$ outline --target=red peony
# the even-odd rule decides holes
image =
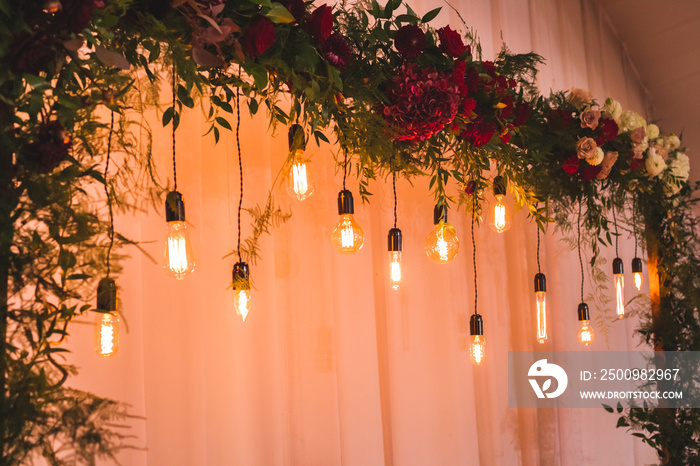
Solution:
[[[350,59],[352,51],[350,46],[346,41],[341,34],[335,33],[329,36],[324,45],[323,50],[323,55],[327,61],[340,70],[344,69]]]
[[[475,193],[477,185],[476,181],[472,180],[471,180],[466,184],[465,188],[465,192],[467,195],[471,195]]]
[[[316,9],[307,20],[307,30],[323,45],[332,33],[334,19],[333,17],[332,8],[324,4]]]
[[[467,54],[471,54],[470,46],[464,44],[459,33],[451,29],[449,25],[445,27],[441,28],[437,31],[440,40],[440,44],[439,46],[440,50],[448,56],[454,58],[458,58],[467,50]]]
[[[297,23],[301,23],[306,15],[306,8],[303,0],[280,0],[280,2],[294,17]]]
[[[474,67],[470,67],[467,71],[466,76],[466,82],[468,89],[474,92],[478,89],[480,80],[479,79],[479,74],[478,70]]]
[[[404,57],[408,59],[412,59],[415,58],[423,52],[426,42],[426,36],[422,29],[415,25],[403,25],[396,33],[394,37],[394,45],[397,51]]]
[[[608,118],[601,118],[598,125],[603,132],[606,141],[611,141],[615,139],[618,133],[619,129],[618,125],[614,119]]]
[[[645,166],[645,160],[642,158],[636,158],[634,152],[630,151],[629,153],[630,163],[630,169],[633,171],[637,170]]]
[[[562,167],[564,171],[568,174],[572,175],[578,171],[580,160],[575,153],[570,155],[562,161]]]
[[[514,103],[512,96],[507,93],[500,102],[506,106],[499,109],[500,119],[506,119],[513,113]]]
[[[549,126],[553,128],[568,128],[570,125],[573,119],[572,113],[569,111],[561,109],[556,109],[549,112],[547,119]]]
[[[482,62],[481,63],[482,67],[485,73],[489,74],[490,76],[494,76],[496,71],[496,68],[493,62],[489,61],[484,61]]]
[[[461,112],[464,116],[469,117],[474,110],[475,110],[477,105],[476,101],[473,98],[463,99]]]
[[[514,108],[514,120],[513,122],[514,126],[519,127],[526,123],[529,116],[530,111],[530,107],[525,103],[518,103]]]
[[[589,181],[595,179],[602,169],[601,165],[594,166],[592,165],[586,164],[580,174],[580,179],[583,181]]]
[[[255,58],[267,51],[273,44],[276,37],[275,27],[271,20],[263,16],[258,16],[250,25],[243,36],[241,41],[245,46],[250,57]]]
[[[477,147],[481,147],[488,143],[496,133],[496,128],[493,124],[484,122],[483,118],[479,118],[467,125],[467,127],[461,132],[460,136],[468,139],[471,143],[473,145]]]
[[[421,68],[413,63],[407,63],[401,67],[398,74],[392,79],[394,85],[387,93],[387,97],[392,104],[380,107],[381,114],[393,130],[395,139],[419,142],[429,138],[453,121],[459,110],[460,98],[457,87],[452,81],[450,75],[436,71],[430,68]]]

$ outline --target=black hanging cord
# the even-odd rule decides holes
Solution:
[[[477,290],[477,278],[476,255],[476,249],[474,231],[475,218],[476,204],[476,192],[473,195],[473,203],[471,229],[471,236],[473,248],[473,256],[474,278],[475,301],[474,308],[474,314],[477,314],[478,293]]]
[[[108,206],[110,226],[109,227],[109,244],[106,257],[107,277],[109,278],[111,270],[110,258],[114,240],[114,227],[113,212],[108,183],[108,176],[111,154],[111,147],[114,124],[114,113],[112,110],[111,114],[109,136],[108,134],[107,152],[107,156],[104,174],[104,185],[106,197],[106,201]]]
[[[175,64],[173,64],[172,85],[172,106],[173,110],[172,127],[172,153],[173,165],[174,187],[174,191],[177,191],[177,185],[176,162],[176,139],[175,135],[176,129],[175,109],[176,105],[176,86],[177,76],[176,71]]]
[[[537,257],[538,273],[541,273],[540,258],[540,229],[538,225],[537,228]]]
[[[397,228],[397,204],[396,183],[396,172],[393,172],[393,186],[394,206],[394,228]]]
[[[583,294],[584,292],[584,271],[581,252],[581,206],[582,202],[579,202],[578,219],[578,253],[580,265],[581,275],[581,302],[585,301],[584,300]]]
[[[635,243],[634,250],[634,257],[637,257],[638,248],[637,239],[637,232],[636,223],[635,223],[637,218],[636,211],[636,199],[633,203],[633,227],[634,245]]]
[[[348,151],[344,150],[344,162],[343,169],[344,167],[343,182],[343,190],[346,190],[346,186],[347,168],[348,160],[347,156],[347,152]]]
[[[615,210],[615,206],[613,203],[612,208],[613,219],[615,228],[615,244],[616,258],[620,257],[619,256],[618,247],[618,240],[619,236],[617,223],[616,218]]]
[[[243,176],[241,152],[240,139],[239,135],[240,131],[240,85],[236,92],[236,108],[237,114],[236,137],[238,155],[240,178],[240,193],[237,217],[238,230],[237,239],[237,249],[239,262],[242,262],[241,255],[241,214],[243,195]],[[241,76],[241,70],[239,66],[239,81]]]

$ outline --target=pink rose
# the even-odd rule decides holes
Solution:
[[[634,129],[630,134],[632,141],[639,144],[644,142],[646,138],[646,130],[644,126],[641,126],[641,127]]]
[[[637,144],[635,144],[632,151],[634,160],[635,159],[643,159],[643,155],[645,150],[644,146]]]
[[[579,139],[576,147],[577,151],[577,155],[579,159],[585,159],[594,158],[596,154],[597,145],[594,139],[588,137],[584,137]]]
[[[607,178],[610,173],[612,168],[616,161],[619,155],[617,151],[610,151],[606,152],[601,166],[601,170],[596,176],[597,179],[600,180]]]
[[[598,123],[601,116],[601,111],[597,110],[588,109],[581,113],[580,120],[581,118],[581,127],[584,128],[596,129],[598,127]]]

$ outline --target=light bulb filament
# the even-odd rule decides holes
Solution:
[[[615,274],[614,276],[616,291],[616,307],[618,318],[623,318],[625,313],[624,294],[624,276],[621,274]]]
[[[543,344],[547,339],[546,307],[546,296],[545,292],[536,292],[537,318],[537,339],[539,343]]]
[[[181,237],[168,237],[167,241],[169,250],[169,267],[175,274],[181,274],[188,269],[188,260],[186,248],[185,239]]]
[[[97,331],[97,336],[96,349],[99,355],[106,358],[113,356],[117,351],[119,342],[118,341],[118,318],[111,313],[104,313],[99,318],[99,327]]]
[[[578,338],[579,342],[586,346],[587,346],[593,342],[595,338],[594,330],[588,324],[588,320],[582,320],[581,323],[581,327],[578,333]]]
[[[390,279],[391,285],[393,290],[397,290],[400,288],[400,284],[402,276],[401,263],[401,251],[391,251],[390,272]]]
[[[244,323],[250,311],[250,295],[248,290],[236,290],[234,300],[236,312]]]
[[[304,196],[307,192],[309,188],[308,183],[307,172],[307,168],[305,163],[301,162],[295,162],[292,167],[293,185],[293,190],[297,195]]]
[[[494,220],[493,225],[497,232],[504,232],[506,229],[506,207],[502,202],[502,198],[499,198],[497,203],[494,208]]]
[[[635,285],[638,290],[641,290],[642,284],[642,273],[638,272],[635,272],[633,275]]]
[[[438,230],[438,235],[436,245],[436,249],[439,255],[441,261],[449,261],[449,248],[447,243],[444,238],[444,227]]]
[[[341,232],[341,248],[353,248],[354,244],[354,233],[352,225],[349,221],[344,221]]]
[[[485,341],[483,335],[472,335],[472,340],[470,348],[470,355],[472,362],[476,365],[480,365],[484,362],[485,356]]]

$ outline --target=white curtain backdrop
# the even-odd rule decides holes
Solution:
[[[254,284],[252,313],[244,324],[235,314],[229,286],[234,257],[223,257],[235,247],[238,170],[234,136],[227,132],[216,146],[200,110],[185,112],[177,137],[178,187],[185,197],[188,224],[197,255],[196,273],[180,282],[165,276],[161,267],[133,248],[118,281],[124,319],[120,351],[113,359],[103,360],[92,351],[92,326],[73,325],[70,361],[82,370],[73,385],[131,404],[131,449],[120,454],[121,464],[158,466],[225,465],[265,466],[586,465],[636,465],[653,462],[653,451],[615,425],[618,417],[599,409],[510,409],[507,402],[508,351],[581,350],[576,338],[580,280],[577,255],[549,231],[543,238],[541,257],[548,283],[549,339],[545,345],[536,344],[533,278],[536,271],[536,228],[522,211],[514,216],[512,229],[500,236],[483,226],[476,230],[479,309],[485,320],[487,362],[474,368],[468,358],[469,320],[474,300],[469,217],[454,209],[449,213],[462,245],[455,261],[436,266],[423,253],[423,243],[432,227],[433,203],[426,180],[398,181],[398,225],[404,233],[404,282],[400,292],[388,289],[386,235],[393,225],[391,180],[379,180],[371,186],[372,204],[361,205],[354,178],[348,182],[356,197],[356,218],[366,233],[365,247],[353,256],[342,256],[330,246],[330,233],[337,221],[336,198],[342,182],[333,162],[333,146],[308,144],[317,185],[314,195],[304,202],[293,201],[279,188],[275,199],[294,213],[290,221],[263,238],[261,260],[250,268]],[[590,89],[601,103],[608,95],[644,115],[647,111],[644,95],[611,28],[595,2],[584,0],[453,0],[452,4],[482,41],[484,59],[493,59],[503,40],[513,52],[535,51],[547,59],[538,79],[541,92],[579,87]],[[262,203],[287,154],[286,127],[271,135],[264,114],[251,119],[244,110],[241,128],[245,187],[244,208]],[[166,220],[161,209],[118,217],[116,229],[137,240],[160,261]],[[634,350],[635,318],[611,322],[608,338],[600,334],[590,350]],[[172,179],[169,128],[162,129],[156,113],[150,113],[155,158],[162,180]],[[410,0],[419,14],[440,5],[444,8],[433,25],[463,29],[459,17],[445,2]],[[621,255],[628,264],[633,256],[633,240],[622,238]],[[243,238],[251,234],[250,215],[243,213]]]

